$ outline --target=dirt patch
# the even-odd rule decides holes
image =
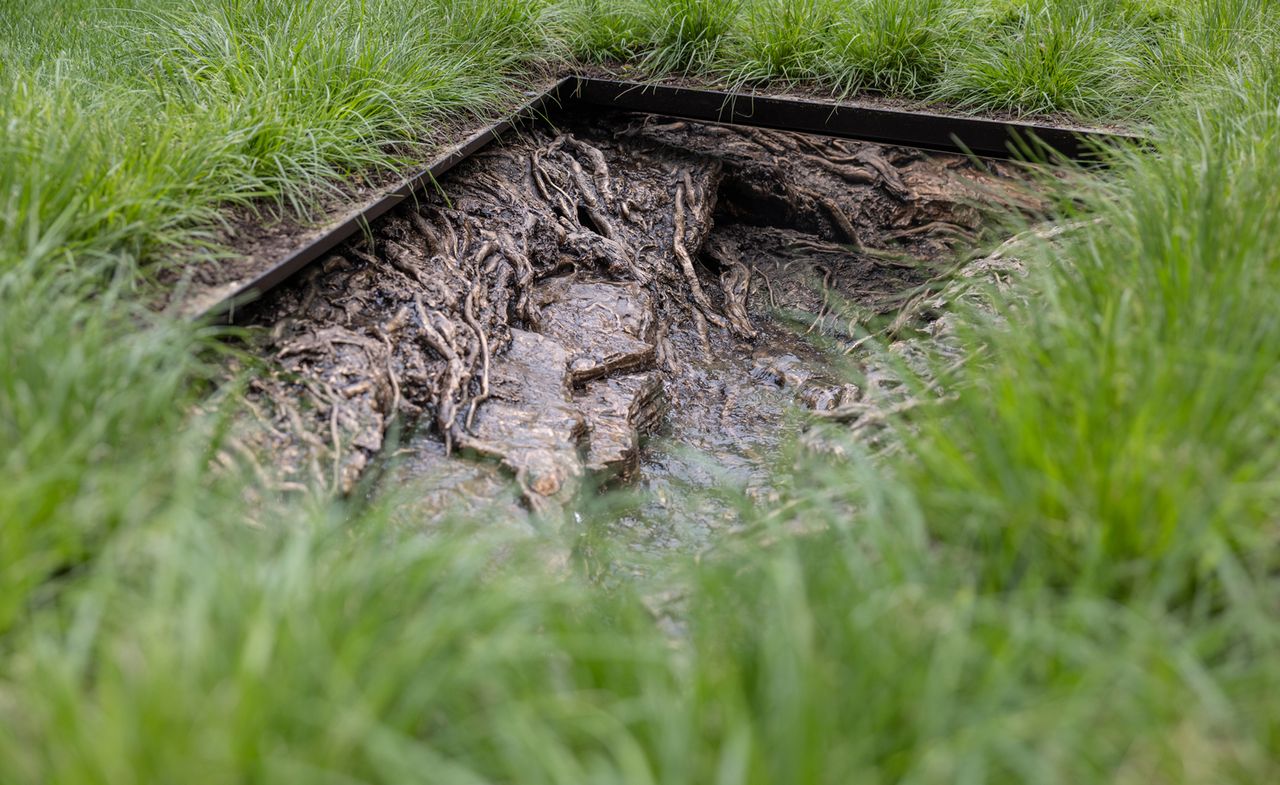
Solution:
[[[654,434],[716,455],[722,470],[742,457],[744,476],[758,471],[785,436],[794,406],[835,412],[856,404],[863,390],[844,381],[831,359],[832,346],[852,347],[912,302],[916,316],[956,246],[976,243],[984,224],[983,206],[998,200],[1035,209],[1014,169],[948,156],[773,132],[600,114],[558,129],[540,128],[470,160],[443,181],[443,194],[396,210],[369,237],[346,247],[256,308],[252,344],[271,369],[254,380],[248,405],[255,414],[234,436],[243,451],[266,455],[278,488],[320,486],[349,493],[383,445],[386,432],[396,419],[418,428],[397,480],[425,483],[419,515],[425,519],[464,496],[514,483],[523,508],[550,514],[562,509],[587,481],[651,480],[662,474],[642,445]],[[740,456],[743,449],[758,443],[760,455]]]

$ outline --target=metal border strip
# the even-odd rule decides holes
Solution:
[[[734,124],[920,148],[935,151],[1005,159],[1046,152],[1070,160],[1089,161],[1100,147],[1118,143],[1146,144],[1141,137],[1126,134],[873,107],[800,98],[757,95],[570,75],[506,118],[472,135],[375,201],[296,250],[201,313],[197,318],[232,324],[239,308],[275,288],[395,207],[418,194],[443,175],[517,126],[544,117],[554,108],[572,109],[582,106],[654,114],[698,121]]]
[[[430,163],[422,170],[410,176],[397,187],[285,257],[277,264],[239,286],[231,293],[205,310],[195,318],[233,324],[238,309],[283,283],[295,274],[365,228],[401,203],[419,194],[439,178],[519,125],[542,117],[550,110],[565,103],[571,88],[576,85],[577,79],[569,76],[506,118],[477,132]]]
[[[684,119],[742,125],[919,148],[942,152],[968,154],[994,158],[1012,158],[1045,150],[1071,160],[1090,160],[1099,146],[1124,141],[1142,144],[1140,137],[1094,130],[1065,128],[1042,124],[996,120],[892,109],[801,98],[758,95],[580,76],[572,94],[577,103],[600,107],[664,115]]]

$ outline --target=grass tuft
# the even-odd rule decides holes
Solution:
[[[846,94],[866,89],[910,96],[921,95],[936,82],[950,58],[960,53],[955,41],[959,26],[959,16],[956,9],[944,0],[860,0],[849,7],[830,37],[820,73],[835,84],[839,92]]]
[[[730,53],[725,56],[727,63],[733,63],[728,78],[735,83],[757,83],[772,80],[792,80],[812,78],[820,72],[820,56],[839,12],[829,0],[779,0],[775,2],[756,2],[748,5],[737,28]]]
[[[935,97],[984,109],[1036,113],[1066,112],[1081,115],[1102,115],[1122,97],[1134,94],[1131,73],[1134,63],[1129,40],[1110,26],[1113,18],[1099,2],[1079,2],[1064,0],[1037,0],[995,12],[976,23],[991,30],[990,36],[967,41],[967,52],[944,70],[934,91]]]
[[[643,67],[652,74],[676,73],[685,74],[701,73],[710,69],[743,8],[743,0],[645,0],[642,19],[645,26],[650,32],[651,47],[643,59]]]
[[[1270,64],[1251,68],[1234,81],[1176,111],[1156,157],[1133,151],[1122,156],[1123,184],[1073,179],[1063,199],[1093,221],[1055,247],[1041,247],[1030,257],[1032,308],[1012,304],[1004,312],[1009,328],[975,327],[970,348],[986,359],[951,381],[958,393],[937,417],[926,418],[910,449],[919,462],[902,466],[942,539],[981,549],[992,558],[985,579],[995,588],[1030,580],[1121,594],[1139,585],[1160,587],[1170,603],[1200,594],[1201,584],[1220,585],[1233,558],[1264,574],[1275,569],[1276,529],[1264,523],[1280,489],[1272,480],[1280,418],[1270,402],[1279,383],[1280,324],[1268,304],[1279,284],[1276,248],[1280,246],[1280,192],[1270,174],[1280,163],[1279,78]],[[1082,217],[1071,207],[1063,220]]]

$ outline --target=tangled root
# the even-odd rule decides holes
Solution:
[[[851,256],[888,259],[902,246],[971,240],[975,227],[969,213],[939,208],[943,167],[916,171],[913,154],[773,132],[645,120],[617,132],[585,138],[535,129],[512,146],[472,159],[451,175],[450,200],[437,195],[402,207],[380,224],[372,236],[348,245],[297,284],[285,289],[260,308],[257,321],[275,369],[249,391],[258,436],[234,442],[227,454],[265,450],[281,455],[282,488],[321,481],[337,493],[349,493],[392,422],[401,417],[428,423],[450,450],[472,443],[478,412],[494,395],[491,369],[510,343],[512,326],[537,330],[541,316],[533,294],[539,280],[566,271],[635,282],[648,289],[659,310],[655,350],[661,366],[672,370],[679,361],[668,338],[670,324],[693,325],[704,353],[712,354],[712,330],[725,330],[746,341],[759,336],[749,308],[755,280],[775,310],[783,305],[757,259],[729,246],[709,242],[723,184],[732,179],[736,198],[726,211],[754,210],[765,226],[805,225],[807,254],[822,256],[822,303],[815,326],[833,317],[837,264]]]

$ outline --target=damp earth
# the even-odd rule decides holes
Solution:
[[[527,130],[454,169],[436,192],[404,206],[255,308],[247,341],[261,363],[230,444],[255,464],[262,480],[282,492],[322,487],[333,493],[396,493],[403,523],[429,528],[460,512],[501,527],[573,526],[579,509],[603,490],[636,490],[603,532],[626,554],[698,548],[736,523],[738,505],[769,499],[795,448],[818,425],[845,422],[892,399],[892,374],[880,371],[868,344],[907,347],[938,332],[946,285],[967,251],[988,242],[989,206],[1039,209],[1022,173],[1007,165],[899,148],[768,131],[603,113]]]

